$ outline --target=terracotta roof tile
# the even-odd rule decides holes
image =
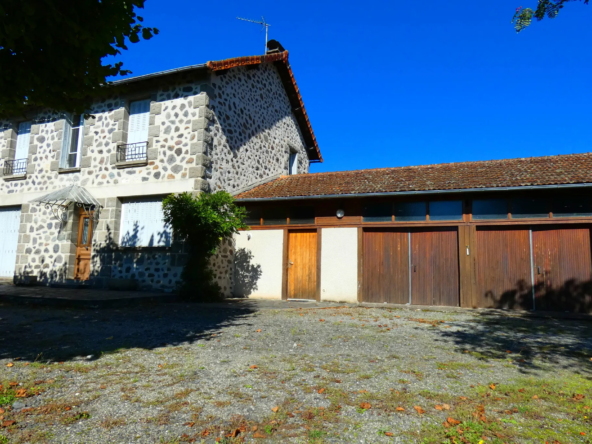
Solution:
[[[468,189],[592,183],[592,153],[470,162],[374,169],[285,176],[237,195],[237,199],[247,199],[318,196],[379,193]]]

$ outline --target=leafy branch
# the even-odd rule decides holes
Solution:
[[[560,10],[564,7],[565,3],[573,1],[582,1],[586,4],[588,4],[590,0],[539,0],[536,10],[529,8],[518,7],[513,17],[512,22],[515,26],[516,32],[520,32],[531,25],[533,18],[536,18],[538,22],[546,17],[550,19],[556,18]]]

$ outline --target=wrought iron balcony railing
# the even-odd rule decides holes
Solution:
[[[28,159],[18,159],[16,160],[5,160],[4,165],[3,172],[4,176],[8,176],[25,175],[26,173]]]
[[[118,145],[116,153],[116,160],[118,163],[121,162],[142,161],[147,160],[147,142],[139,142],[135,143]]]

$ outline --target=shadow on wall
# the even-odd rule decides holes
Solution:
[[[139,222],[135,221],[133,226],[132,231],[127,231],[121,238],[121,247],[136,247],[141,245],[143,241],[143,231],[146,227],[140,227]],[[172,236],[171,231],[168,225],[165,225],[164,229],[156,233],[156,236],[152,233],[144,246],[149,247],[162,246],[169,247],[172,243]]]
[[[164,242],[167,247],[135,247],[138,243],[140,229],[139,224],[135,223],[132,232],[124,234],[120,247],[116,242],[109,226],[106,227],[106,235],[103,241],[94,243],[92,252],[91,263],[92,263],[90,281],[96,282],[97,286],[120,290],[133,290],[137,289],[170,292],[176,289],[186,258],[183,249],[183,243],[173,243],[169,232],[159,233],[159,242]]]
[[[225,327],[234,324],[251,325],[250,315],[256,310],[250,300],[220,304],[191,304],[171,303],[112,309],[63,309],[56,307],[39,308],[5,304],[2,308],[3,341],[0,341],[0,359],[21,359],[40,363],[73,360],[95,360],[105,354],[123,349],[138,349],[151,350],[158,347],[190,344],[199,341],[215,341],[223,337]]]
[[[535,296],[534,307],[537,311],[553,311],[592,314],[592,281],[579,281],[575,279],[570,279],[560,286],[555,287],[541,283],[534,286],[530,285],[523,280],[519,280],[514,288],[506,290],[498,296],[491,290],[485,292],[482,297],[480,305],[490,308],[533,310],[533,292]]]
[[[251,251],[244,248],[238,248],[235,253],[234,265],[234,277],[235,281],[234,296],[237,297],[248,297],[258,289],[258,283],[262,275],[261,265],[252,263],[254,257]]]

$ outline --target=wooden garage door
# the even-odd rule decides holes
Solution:
[[[456,230],[420,231],[410,231],[365,230],[363,241],[363,302],[390,303],[424,305],[440,305],[459,306],[459,296],[458,240]]]
[[[316,230],[289,231],[288,248],[288,298],[299,299],[316,299],[317,291],[317,234]]]
[[[476,283],[476,294],[472,306],[484,308],[499,308],[532,309],[532,301],[530,242],[530,233],[528,229],[480,228],[476,231],[475,263]]]
[[[536,296],[535,307],[538,310],[569,311],[574,312],[592,312],[592,293],[591,289],[592,269],[592,263],[590,245],[590,229],[586,228],[544,229],[537,229],[532,231],[534,273],[536,286],[535,291]]]
[[[458,250],[458,238],[456,230],[443,230],[441,231],[420,231],[411,233],[411,304],[419,305],[459,306],[459,273]]]
[[[393,231],[365,231],[363,242],[364,249],[363,264],[363,286],[364,302],[390,303],[405,304],[409,302],[409,233]]]

